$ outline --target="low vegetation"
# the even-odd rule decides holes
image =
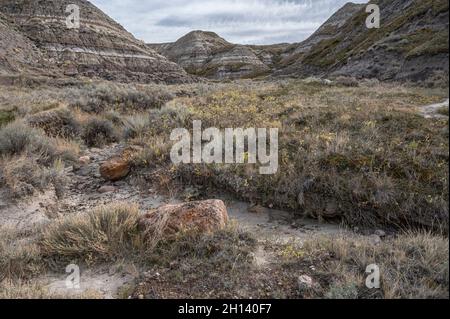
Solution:
[[[230,192],[242,199],[295,212],[299,216],[343,220],[351,226],[409,228],[425,228],[448,233],[448,119],[428,121],[416,113],[415,107],[440,101],[446,94],[445,90],[401,87],[376,83],[358,83],[349,79],[339,79],[333,84],[310,81],[263,83],[244,81],[227,84],[197,84],[190,88],[196,95],[177,98],[167,103],[168,99],[185,94],[184,87],[167,87],[163,88],[109,84],[77,86],[51,94],[62,99],[62,104],[69,104],[69,97],[74,100],[85,99],[86,104],[99,107],[94,113],[81,107],[61,108],[30,114],[27,121],[34,129],[20,123],[12,123],[3,128],[0,135],[0,153],[11,156],[26,153],[39,154],[38,161],[49,167],[59,158],[67,156],[58,152],[49,139],[64,138],[88,147],[101,147],[121,140],[144,147],[143,153],[138,156],[136,166],[142,168],[165,167],[167,176],[199,188],[201,193],[214,188]],[[170,134],[174,128],[192,128],[192,120],[201,120],[204,127],[232,128],[263,127],[280,129],[280,168],[276,175],[264,176],[257,174],[258,167],[235,165],[185,165],[171,168],[169,155],[171,147]]]
[[[261,246],[249,233],[241,231],[233,223],[226,229],[213,234],[183,233],[151,242],[138,226],[137,219],[140,213],[134,205],[118,204],[99,208],[84,215],[65,217],[50,224],[26,239],[15,231],[2,229],[0,252],[2,283],[0,287],[0,295],[7,298],[22,296],[33,298],[51,298],[62,297],[50,293],[42,282],[39,286],[33,278],[52,269],[63,269],[66,264],[73,262],[90,266],[104,264],[114,264],[122,260],[133,261],[143,275],[136,281],[136,286],[127,288],[130,295],[136,297],[143,295],[149,298],[322,298],[448,298],[449,277],[448,272],[448,242],[446,238],[425,233],[407,233],[388,238],[380,243],[375,243],[368,237],[350,236],[332,237],[313,237],[301,245],[292,243],[280,244],[265,243],[262,248],[268,261],[263,267],[255,262],[255,255]],[[366,286],[366,266],[377,263],[381,272],[381,290],[369,290]],[[312,277],[312,285],[306,287],[298,283],[301,275]],[[87,298],[95,297],[95,293],[85,293]]]
[[[280,167],[277,175],[265,176],[257,174],[257,167],[237,165],[182,165],[176,168],[179,179],[204,191],[211,188],[226,189],[244,200],[293,211],[298,215],[324,219],[340,219],[353,226],[408,228],[426,228],[448,233],[448,119],[430,121],[416,114],[413,105],[423,105],[440,100],[439,93],[433,96],[416,89],[399,89],[382,85],[361,88],[332,86],[316,83],[307,84],[296,83],[272,89],[260,90],[239,89],[220,91],[207,96],[182,100],[192,119],[201,119],[204,128],[215,127],[223,129],[229,127],[274,127],[280,129]]]
[[[41,252],[46,258],[55,259],[56,262],[63,262],[66,264],[72,262],[82,262],[90,264],[112,261],[135,255],[139,255],[139,252],[145,251],[145,242],[142,234],[138,229],[138,224],[139,210],[135,207],[124,204],[104,207],[88,213],[84,215],[73,216],[59,220],[47,228],[43,233],[42,238],[39,242]]]
[[[449,272],[448,261],[449,247],[447,238],[423,233],[416,234],[406,233],[376,244],[367,239],[341,237],[337,238],[319,238],[306,242],[304,246],[298,250],[298,258],[294,256],[285,264],[290,268],[306,260],[315,267],[315,271],[308,271],[317,281],[317,286],[313,289],[305,292],[308,297],[319,297],[323,296],[334,299],[365,298],[409,299],[414,298],[449,298]],[[366,267],[374,263],[380,268],[381,282],[381,289],[372,291],[366,288]]]
[[[142,212],[131,204],[112,205],[79,214],[59,217],[32,234],[3,229],[0,233],[0,297],[55,298],[37,278],[73,262],[94,267],[128,261],[139,269],[141,283],[123,296],[158,298],[188,297],[261,298],[448,298],[448,184],[449,168],[448,117],[425,119],[418,114],[418,107],[442,101],[448,94],[447,90],[392,85],[338,78],[334,83],[319,81],[283,81],[270,83],[250,81],[223,84],[199,84],[175,87],[80,83],[51,88],[37,85],[31,91],[16,87],[0,91],[0,110],[8,108],[9,117],[0,127],[0,189],[17,201],[53,187],[64,197],[65,168],[73,165],[86,148],[105,147],[112,143],[140,146],[139,154],[134,154],[133,176],[150,176],[152,186],[173,196],[178,195],[187,187],[199,198],[208,198],[212,192],[228,192],[247,202],[292,211],[294,218],[305,216],[339,222],[362,229],[384,228],[395,234],[375,245],[365,236],[313,238],[302,245],[261,243],[235,225],[215,234],[206,235],[186,233],[162,240],[156,229],[152,236],[139,230],[138,217]],[[175,128],[192,129],[192,120],[201,120],[203,127],[234,128],[262,127],[279,129],[280,166],[277,174],[269,176],[258,175],[259,165],[173,165],[170,160],[170,133]],[[382,289],[375,292],[365,288],[365,267],[373,262],[382,269]],[[307,289],[297,283],[301,274],[309,275],[315,284]],[[261,248],[268,257],[266,269],[254,262]]]

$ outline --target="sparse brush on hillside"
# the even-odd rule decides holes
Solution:
[[[189,243],[182,241],[174,247],[177,258],[169,258],[178,262],[172,262],[171,271],[165,272],[162,281],[160,278],[148,280],[145,285],[136,287],[134,295],[144,294],[151,298],[206,298],[276,298],[301,299],[377,299],[420,298],[445,299],[449,297],[448,241],[442,237],[425,234],[404,234],[375,246],[368,238],[342,236],[334,237],[326,237],[320,236],[311,238],[302,245],[289,243],[266,247],[269,253],[266,258],[276,258],[277,262],[270,263],[270,272],[265,268],[255,266],[255,245],[251,238],[235,232],[219,234]],[[381,289],[369,290],[366,285],[367,265],[376,264],[381,270]],[[305,275],[312,279],[311,286],[299,284],[299,277]],[[171,256],[174,250],[163,251],[162,256]],[[234,263],[230,263],[229,257],[237,258]],[[180,279],[188,285],[179,286]],[[191,257],[191,251],[196,252]]]
[[[162,107],[163,105],[174,97],[170,92],[162,87],[156,87],[147,86],[135,87],[109,83],[97,85],[87,86],[80,89],[80,92],[73,92],[78,96],[71,103],[71,107],[80,109],[85,112],[92,113],[102,113],[109,109],[113,109],[124,112],[136,111],[140,111]]]
[[[0,155],[5,156],[9,156],[20,155],[26,153],[35,155],[39,158],[39,162],[43,165],[50,165],[56,160],[61,158],[69,161],[74,159],[75,154],[72,154],[70,148],[66,146],[71,142],[62,143],[61,140],[50,138],[44,134],[44,132],[30,127],[21,122],[13,122],[0,130]]]

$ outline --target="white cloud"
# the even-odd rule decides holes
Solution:
[[[192,30],[198,30],[213,31],[231,42],[246,44],[266,44],[284,42],[298,42],[303,40],[311,34],[337,10],[345,4],[348,0],[90,0],[96,5],[120,23],[137,37],[147,42],[154,43],[174,41]],[[363,3],[367,0],[358,0],[354,2]]]

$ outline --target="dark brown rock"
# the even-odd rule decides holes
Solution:
[[[106,180],[111,181],[117,181],[126,177],[130,172],[131,166],[129,161],[119,156],[112,158],[105,162],[100,166],[100,173],[102,177]]]

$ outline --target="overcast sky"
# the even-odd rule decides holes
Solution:
[[[138,38],[149,43],[172,42],[189,32],[195,30],[214,31],[230,42],[244,44],[269,44],[285,42],[298,42],[304,40],[310,35],[337,10],[349,0],[90,0],[97,6],[121,24]],[[366,0],[355,0],[352,2],[366,3]]]

